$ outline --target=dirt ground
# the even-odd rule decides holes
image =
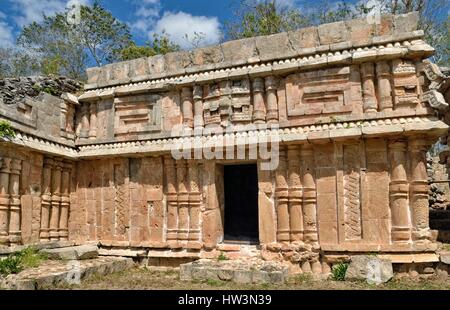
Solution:
[[[343,289],[354,290],[450,290],[450,276],[446,280],[435,277],[431,277],[426,279],[420,278],[413,279],[409,278],[393,279],[385,284],[375,285],[371,285],[365,282],[354,282],[325,280],[317,281],[308,276],[303,275],[293,276],[289,278],[286,284],[282,285],[258,284],[238,284],[213,280],[201,282],[184,282],[179,280],[179,273],[176,271],[158,271],[150,270],[144,267],[137,267],[126,271],[104,276],[92,276],[85,280],[79,285],[65,286],[67,285],[57,287],[57,289],[96,290],[177,290],[284,290],[339,290]]]

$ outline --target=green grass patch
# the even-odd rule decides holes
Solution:
[[[331,271],[332,276],[332,280],[339,281],[344,281],[345,279],[345,275],[347,271],[349,264],[347,263],[341,263],[334,265]]]
[[[4,276],[11,274],[18,274],[23,270],[27,268],[33,268],[37,267],[44,261],[48,258],[46,254],[40,253],[36,248],[28,247],[23,250],[16,252],[1,260],[0,261],[0,274]]]
[[[222,251],[219,256],[217,258],[218,261],[222,261],[229,260],[229,259]]]

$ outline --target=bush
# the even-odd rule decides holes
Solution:
[[[7,258],[0,260],[0,274],[5,276],[11,274],[16,274],[20,272],[24,269],[19,256],[12,254],[14,255],[9,255]]]
[[[11,274],[15,274],[19,273],[26,268],[31,268],[38,267],[43,261],[47,259],[46,255],[38,252],[35,248],[30,247],[15,253],[10,254],[7,258],[0,260],[0,274],[4,276]]]
[[[348,268],[349,264],[347,263],[340,263],[338,264],[333,266],[331,273],[332,273],[332,279],[336,281],[344,281],[345,279],[346,272]]]
[[[15,137],[15,133],[12,127],[9,122],[5,121],[0,121],[0,138],[7,137]]]

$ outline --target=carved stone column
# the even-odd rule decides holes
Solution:
[[[261,123],[265,123],[266,119],[266,111],[264,99],[264,80],[261,78],[255,78],[253,81],[253,116],[253,122],[257,124]]]
[[[83,138],[88,138],[89,136],[89,126],[90,128],[89,121],[89,109],[90,111],[89,103],[83,103],[81,106],[81,122],[80,137]]]
[[[179,242],[183,242],[188,240],[189,226],[189,194],[187,188],[187,170],[186,168],[187,164],[185,159],[181,159],[176,161],[177,176],[178,194],[178,231],[177,238]]]
[[[269,124],[278,123],[278,109],[277,86],[277,81],[275,77],[274,76],[270,76],[265,78],[266,94],[267,109],[267,113],[266,117]]]
[[[164,172],[166,180],[167,213],[167,241],[170,248],[174,248],[178,247],[177,239],[178,221],[178,204],[177,200],[176,179],[176,175],[175,162],[171,155],[164,155]]]
[[[70,181],[71,163],[65,162],[62,166],[61,192],[61,205],[60,209],[59,232],[59,240],[68,240],[68,223],[70,204],[69,187],[70,189]]]
[[[307,242],[314,243],[318,242],[317,217],[317,196],[314,172],[314,155],[312,146],[310,144],[302,146],[300,154],[301,162],[301,168],[302,178],[301,178],[303,189],[303,210],[304,232],[304,240]]]
[[[54,241],[59,240],[59,232],[58,230],[60,213],[61,193],[60,188],[61,190],[61,176],[62,164],[60,160],[55,160],[55,165],[52,171],[52,191],[51,204],[50,227],[49,232],[50,240]]]
[[[281,145],[280,149],[279,160],[279,164],[275,174],[276,181],[275,194],[276,201],[277,219],[277,242],[290,242],[290,228],[288,206],[288,185],[286,177],[286,153],[285,149]]]
[[[392,92],[390,80],[391,70],[388,61],[381,61],[376,64],[376,68],[378,83],[378,94],[380,110],[383,111],[392,111],[393,105],[392,96]]]
[[[17,245],[21,243],[21,212],[20,187],[20,176],[22,165],[22,161],[18,159],[13,159],[11,162],[11,171],[9,181],[10,205],[10,213],[9,232],[10,244]]]
[[[193,89],[194,110],[194,127],[195,129],[199,129],[203,128],[204,123],[203,118],[203,87],[200,85],[195,85]]]
[[[46,242],[44,241],[49,241],[49,226],[51,203],[51,184],[52,170],[54,162],[51,158],[45,158],[43,168],[42,186],[41,207],[41,212],[40,235],[40,240]]]
[[[95,139],[97,135],[97,102],[92,102],[94,103],[91,103],[89,108],[90,114],[89,133],[89,139]]]
[[[409,149],[411,169],[410,176],[411,174],[410,187],[410,196],[412,215],[412,223],[413,229],[412,234],[413,240],[418,240],[429,239],[431,235],[429,225],[429,213],[428,192],[429,188],[428,183],[428,179],[426,167],[426,154],[428,147],[427,141],[421,137],[411,137],[409,141]]]
[[[391,238],[393,243],[409,242],[411,233],[410,228],[408,197],[408,186],[406,168],[406,141],[391,141],[389,144],[389,161],[391,164],[391,179],[389,188],[391,215],[391,225],[392,229],[391,234]]]
[[[289,145],[287,153],[288,165],[289,189],[289,207],[290,229],[290,241],[299,241],[303,240],[303,225],[302,202],[302,190],[300,176],[300,168],[299,147],[296,145]]]
[[[202,199],[199,182],[199,166],[197,161],[189,161],[188,175],[189,179],[189,222],[188,248],[200,249],[201,245],[199,241],[200,239],[200,210]]]
[[[68,138],[73,139],[74,137],[74,121],[75,109],[74,105],[70,104],[68,106],[66,122],[66,129],[65,127],[66,134]]]
[[[189,87],[183,87],[181,91],[182,108],[183,120],[183,124],[189,128],[193,128],[193,98],[192,89]]]
[[[363,88],[363,108],[364,112],[377,112],[377,103],[374,82],[375,75],[374,72],[374,63],[365,63],[361,65],[361,69]]]
[[[9,188],[9,184],[11,160],[12,159],[4,157],[0,159],[0,166],[1,164],[0,171],[0,244],[7,244],[9,241],[9,235],[8,231],[9,223],[8,219],[9,217],[9,207],[10,201]]]

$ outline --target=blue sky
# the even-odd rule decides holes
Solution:
[[[159,33],[164,30],[171,38],[183,48],[190,48],[189,42],[185,37],[186,33],[192,39],[194,32],[200,32],[204,34],[203,46],[217,43],[221,37],[221,32],[225,23],[233,17],[233,12],[238,6],[240,0],[101,0],[103,5],[122,21],[129,24],[135,41],[139,44],[143,44],[151,38],[154,33]],[[0,0],[0,47],[12,47],[22,27],[34,21],[41,21],[43,13],[50,15],[57,11],[62,11],[66,7],[75,3],[88,4],[95,0]],[[280,4],[290,6],[296,5],[306,7],[315,4],[315,0],[279,0]]]
[[[218,43],[221,38],[221,32],[226,22],[233,18],[233,12],[238,6],[240,0],[101,0],[101,3],[119,19],[129,25],[135,41],[139,44],[143,44],[151,38],[154,33],[160,33],[164,30],[171,38],[183,48],[187,49],[192,47],[185,35],[192,39],[194,32],[205,34],[201,45],[209,45]],[[0,47],[12,47],[22,27],[32,22],[41,20],[43,13],[49,15],[57,11],[62,11],[66,7],[76,3],[87,4],[91,3],[95,0],[0,0]],[[305,11],[319,4],[320,0],[278,0],[279,5],[290,6],[297,6]],[[341,2],[352,2],[361,1],[365,3],[375,0],[341,0]],[[336,4],[340,0],[329,0]],[[442,10],[444,16],[446,10]]]

